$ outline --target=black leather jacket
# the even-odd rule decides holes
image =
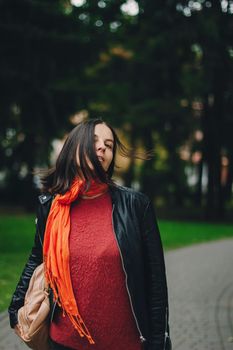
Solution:
[[[113,226],[122,261],[122,265],[126,276],[126,285],[130,300],[132,310],[138,330],[140,339],[146,350],[166,350],[171,349],[171,344],[169,335],[168,314],[168,302],[167,287],[163,251],[158,227],[153,207],[149,199],[143,194],[121,186],[111,186],[110,191],[113,205],[112,214]],[[11,328],[17,324],[17,312],[24,302],[24,298],[32,274],[34,270],[43,260],[42,253],[42,247],[46,221],[52,201],[52,197],[49,193],[39,196],[39,203],[37,215],[35,242],[27,263],[24,269],[8,310],[9,312]],[[53,316],[54,306],[50,307],[52,311],[51,320]]]

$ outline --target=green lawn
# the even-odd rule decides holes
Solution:
[[[2,215],[0,219],[0,305],[0,311],[5,310],[8,305],[15,287],[30,251],[33,240],[35,230],[34,217],[33,215],[17,215],[19,216]],[[164,246],[165,249],[171,249],[201,242],[229,237],[233,237],[233,225],[223,224],[217,224],[194,222],[183,222],[162,220],[159,221],[159,225]]]
[[[15,216],[5,215],[0,217],[0,311],[4,310],[7,308],[13,292],[25,263],[33,242],[35,227],[34,221],[35,217],[32,215],[19,215]]]
[[[165,249],[172,249],[193,244],[214,240],[216,240],[229,237],[233,237],[233,224],[220,224],[216,223],[194,222],[187,222],[160,220],[159,225],[162,239]]]

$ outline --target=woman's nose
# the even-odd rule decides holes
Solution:
[[[103,143],[105,142],[99,141],[97,145],[97,150],[101,150],[99,149],[105,150],[106,148],[105,144]]]

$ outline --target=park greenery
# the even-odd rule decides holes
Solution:
[[[233,1],[141,0],[98,0],[72,0],[0,0],[1,45],[0,68],[1,89],[0,100],[1,125],[0,132],[0,183],[1,203],[24,205],[31,208],[35,200],[36,189],[34,176],[31,172],[36,168],[49,166],[53,139],[61,138],[82,118],[102,117],[123,133],[123,138],[132,150],[154,150],[155,155],[151,161],[137,162],[132,158],[122,176],[126,186],[140,183],[140,189],[168,207],[180,207],[201,208],[206,219],[223,219],[227,208],[231,208],[233,166],[232,109],[233,93]],[[195,174],[195,181],[189,183],[190,172]]]

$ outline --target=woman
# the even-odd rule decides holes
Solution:
[[[126,155],[126,150],[119,140],[114,130],[99,118],[81,123],[71,131],[58,157],[55,168],[46,174],[42,181],[45,193],[39,196],[35,243],[9,307],[10,323],[17,333],[17,311],[23,304],[30,279],[35,268],[44,260],[45,264],[46,278],[52,291],[50,334],[52,349],[103,350],[156,350],[171,349],[168,321],[168,300],[163,251],[159,231],[151,202],[144,194],[114,184],[112,178],[117,147]]]

